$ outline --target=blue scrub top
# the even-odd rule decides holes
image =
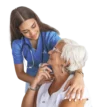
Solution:
[[[29,39],[25,37],[23,37],[20,39],[14,40],[12,43],[12,54],[13,56],[14,64],[23,64],[23,59],[24,57],[27,61],[27,74],[32,75],[30,76],[35,76],[38,70],[39,66],[40,63],[44,63],[47,62],[49,57],[48,52],[49,50],[53,49],[53,48],[60,39],[61,39],[56,32],[52,31],[48,31],[46,32],[41,32],[38,39],[37,49],[32,48],[32,46]],[[33,67],[33,62],[34,60],[34,65]],[[30,67],[31,65],[31,69]],[[32,58],[33,56],[33,59]]]

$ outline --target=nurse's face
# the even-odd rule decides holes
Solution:
[[[47,63],[51,65],[51,66],[55,68],[61,66],[62,62],[63,64],[63,59],[61,59],[62,47],[63,49],[64,43],[60,43],[56,45],[53,49],[48,52],[49,56],[50,54],[49,59]]]
[[[20,32],[26,37],[32,40],[37,40],[39,36],[40,32],[39,26],[38,25],[35,19],[33,18],[29,19],[28,19],[23,22],[19,27]]]

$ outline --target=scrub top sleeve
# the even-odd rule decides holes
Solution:
[[[14,63],[15,64],[19,64],[23,63],[23,57],[21,47],[18,41],[13,41],[12,46],[12,52]]]
[[[61,38],[60,37],[57,33],[52,31],[50,34],[49,43],[50,41],[49,46],[49,48],[52,49],[53,49],[53,48]]]

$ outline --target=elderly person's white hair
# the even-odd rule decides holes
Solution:
[[[67,39],[63,39],[61,40],[57,43],[64,42],[66,43],[62,49],[61,58],[62,58],[67,61],[70,61],[70,65],[67,67],[65,68],[67,69],[71,72],[70,73],[75,71],[76,70],[80,69],[84,66],[87,59],[87,53],[86,49],[82,46],[77,44],[75,41]]]

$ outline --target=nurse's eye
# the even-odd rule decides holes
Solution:
[[[23,34],[27,34],[29,32],[27,31],[25,32],[23,32]]]

